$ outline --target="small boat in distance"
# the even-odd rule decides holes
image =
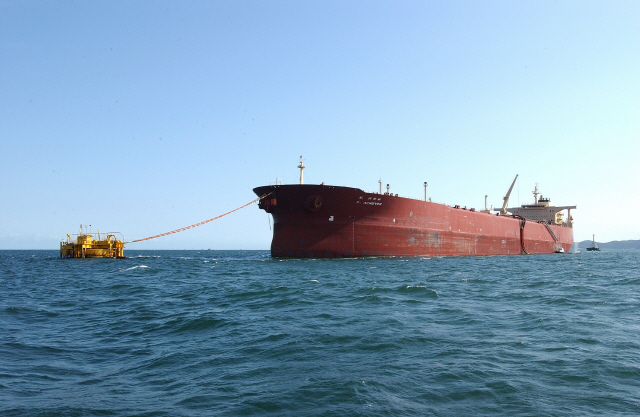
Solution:
[[[587,251],[600,251],[600,249],[595,242],[595,235],[593,235],[593,237],[592,246],[587,248]]]

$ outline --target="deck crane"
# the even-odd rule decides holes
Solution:
[[[506,210],[509,198],[515,183],[518,177],[518,173],[514,179],[507,193],[503,199],[504,201],[500,214],[505,215],[506,215],[507,211],[508,210]]]

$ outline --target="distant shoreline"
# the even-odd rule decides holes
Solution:
[[[640,240],[625,240],[623,241],[599,242],[596,241],[597,246],[601,249],[640,249]],[[585,248],[592,246],[592,240],[585,240],[578,242],[574,242],[574,248],[577,243],[578,249]]]

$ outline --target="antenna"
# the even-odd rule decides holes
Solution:
[[[300,163],[298,167],[296,167],[300,169],[300,185],[304,184],[303,183],[303,170],[305,167],[303,163],[302,156],[301,154],[300,159]]]
[[[428,183],[426,182],[424,182],[424,200],[426,203],[427,199],[427,191]]]

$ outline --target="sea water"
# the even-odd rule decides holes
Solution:
[[[0,251],[0,416],[358,416],[449,416],[472,415],[501,416],[624,416],[640,415],[640,257],[639,251],[611,251],[537,255],[452,258],[274,259],[265,251],[125,251],[128,259],[58,259],[58,251]]]

